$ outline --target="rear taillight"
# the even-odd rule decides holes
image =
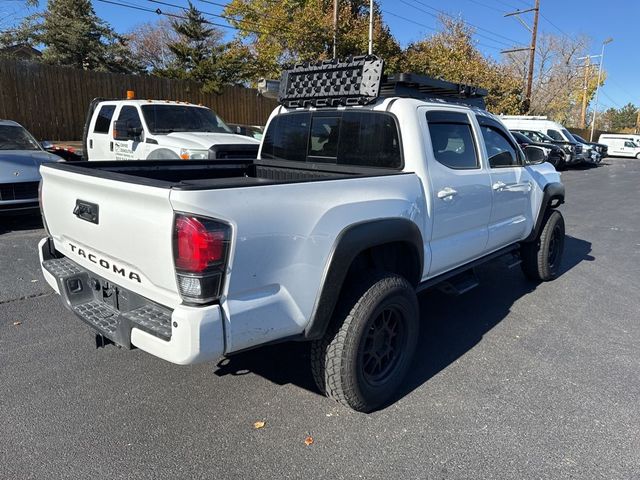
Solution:
[[[180,294],[185,301],[200,304],[214,301],[221,296],[227,262],[231,230],[229,225],[213,220],[205,218],[178,214],[175,218],[174,237],[174,256],[178,286]]]

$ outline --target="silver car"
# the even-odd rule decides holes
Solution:
[[[42,163],[59,161],[60,157],[46,152],[42,147],[26,129],[16,122],[7,120],[0,120],[0,213],[5,212],[15,213],[32,209],[38,208],[38,187],[40,180],[39,168]]]

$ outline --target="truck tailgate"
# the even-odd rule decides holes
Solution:
[[[57,250],[73,261],[107,280],[171,308],[180,303],[176,282],[172,249],[173,210],[169,201],[169,189],[102,178],[43,166],[41,170],[42,178],[42,206],[47,227]]]

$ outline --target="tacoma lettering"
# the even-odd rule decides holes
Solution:
[[[132,271],[128,271],[124,268],[112,263],[105,259],[98,258],[95,254],[86,252],[82,249],[71,243],[69,244],[71,251],[82,257],[87,259],[93,263],[98,264],[105,269],[110,270],[114,273],[120,275],[124,278],[137,281],[138,283],[142,283],[140,275],[137,273]]]

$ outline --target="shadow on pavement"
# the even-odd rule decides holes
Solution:
[[[18,231],[39,229],[43,228],[42,219],[38,210],[36,210],[17,215],[10,215],[6,214],[0,215],[0,235],[11,232]]]
[[[509,269],[498,261],[479,268],[477,272],[480,279],[480,285],[465,295],[452,297],[433,289],[420,294],[419,299],[422,319],[420,337],[412,368],[393,403],[416,389],[478,344],[486,333],[499,323],[509,314],[511,306],[520,298],[536,289],[537,284],[526,279],[518,268]],[[279,385],[291,383],[308,390],[318,392],[312,377],[309,364],[309,343],[290,342],[262,347],[230,356],[219,363],[215,372],[216,376],[257,374]],[[593,261],[590,242],[566,236],[561,276],[583,261]]]

